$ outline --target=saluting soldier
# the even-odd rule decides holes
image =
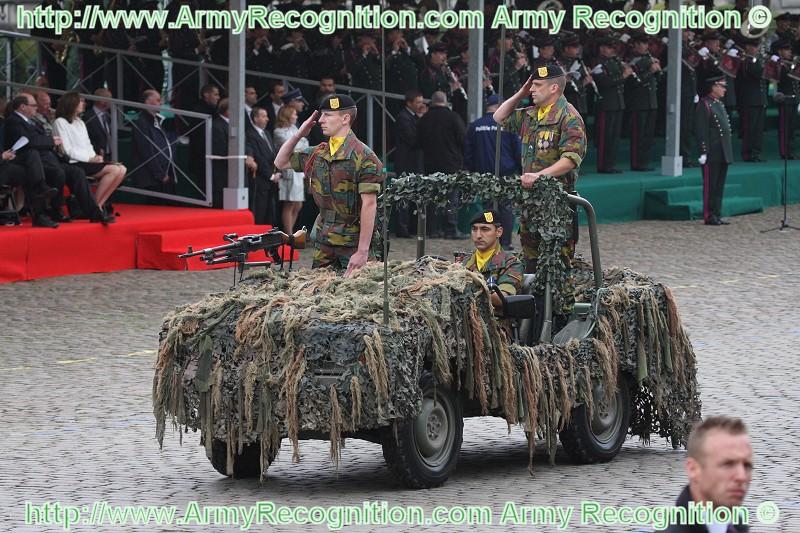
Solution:
[[[800,70],[793,61],[792,45],[789,41],[781,40],[773,43],[773,54],[778,55],[783,62],[780,68],[780,76],[776,93],[780,93],[784,96],[782,102],[777,101],[779,114],[778,129],[779,152],[782,158],[795,159],[792,148],[800,89],[800,81],[796,78],[800,77]]]
[[[566,83],[565,72],[558,66],[542,66],[537,68],[519,91],[501,105],[493,115],[494,120],[506,130],[518,134],[522,140],[522,168],[521,185],[526,188],[532,187],[536,179],[543,175],[555,176],[562,184],[565,192],[574,192],[580,166],[586,154],[586,138],[584,120],[573,106],[569,104],[563,94]],[[526,266],[526,272],[535,272],[537,266],[539,238],[536,228],[529,226],[529,222],[523,219],[520,223],[520,234]],[[573,235],[562,249],[562,257],[569,268],[574,253],[576,229],[572,223],[569,232]],[[569,293],[564,295],[566,308],[562,312],[568,312],[574,298],[571,288],[564,287]],[[515,109],[520,102],[529,95],[534,105],[525,108]]]
[[[625,96],[626,108],[630,111],[631,127],[630,131],[631,147],[630,159],[631,169],[637,171],[652,171],[654,167],[650,167],[650,151],[654,141],[655,127],[658,105],[658,77],[661,72],[660,62],[649,54],[649,39],[646,33],[636,33],[631,37],[632,49],[632,55],[630,63],[635,74],[628,77]]]
[[[725,76],[720,70],[715,73],[709,71],[706,80],[707,85],[704,96],[697,105],[696,134],[701,155],[699,159],[703,173],[703,216],[706,225],[726,225],[729,223],[721,218],[721,204],[728,166],[733,160],[732,154],[730,121],[723,102],[727,86]]]
[[[742,43],[745,50],[745,56],[737,75],[736,89],[738,93],[737,100],[739,106],[740,126],[739,130],[742,141],[742,156],[744,161],[751,162],[759,162],[764,161],[761,157],[763,145],[764,123],[767,100],[767,81],[763,78],[764,64],[763,59],[759,51],[759,39],[744,39]]]
[[[625,108],[624,87],[626,79],[632,74],[632,69],[623,63],[616,55],[616,41],[610,37],[603,37],[598,40],[600,62],[593,68],[592,73],[599,91],[599,99],[597,103],[596,132],[596,143],[598,150],[598,160],[597,165],[599,173],[621,173],[615,166],[617,144],[621,131],[623,115]]]
[[[522,263],[514,254],[504,251],[500,243],[501,238],[505,230],[500,217],[497,212],[491,210],[478,214],[471,222],[471,237],[476,250],[461,262],[467,269],[482,273],[487,281],[491,280],[505,296],[514,296],[521,290],[524,267]],[[491,299],[494,307],[499,308],[502,304],[498,295],[493,293]]]
[[[282,145],[275,159],[275,166],[279,169],[291,168],[299,172],[305,172],[315,202],[320,212],[314,224],[315,248],[312,268],[331,267],[338,271],[346,270],[347,276],[364,265],[369,257],[376,255],[372,245],[376,219],[377,197],[384,180],[381,162],[371,149],[356,138],[351,128],[356,118],[356,104],[350,96],[333,94],[323,100],[318,111],[314,112],[291,138]],[[300,139],[307,136],[317,121],[328,141],[296,152],[294,148]]]
[[[588,87],[593,81],[593,79],[586,69],[581,57],[581,44],[578,35],[572,32],[568,32],[561,40],[561,53],[558,59],[559,63],[567,74],[567,84],[565,88],[564,94],[568,102],[572,104],[581,115],[587,114],[588,108]]]

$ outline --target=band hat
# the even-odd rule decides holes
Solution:
[[[492,224],[498,227],[502,227],[502,223],[500,218],[497,212],[493,210],[489,210],[480,213],[472,219],[470,223],[471,225],[478,224]]]
[[[773,54],[779,50],[784,49],[792,49],[792,45],[790,41],[786,39],[779,39],[772,44],[772,48]]]
[[[562,47],[573,46],[580,46],[581,44],[580,39],[577,34],[571,32],[567,32],[561,37],[560,41]]]
[[[346,95],[332,94],[322,100],[319,110],[320,112],[329,111],[339,111],[349,109],[353,109],[357,107],[355,101],[350,96]]]
[[[533,80],[542,80],[555,78],[566,75],[563,70],[559,65],[547,64],[549,65],[545,65],[537,67],[533,70],[532,77]]]

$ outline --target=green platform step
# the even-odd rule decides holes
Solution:
[[[671,220],[688,220],[701,219],[703,215],[702,186],[683,186],[664,189],[653,190],[645,192],[644,207],[644,218],[648,219]],[[744,196],[743,185],[735,184],[730,184],[725,187],[722,210],[723,216],[733,216],[764,211],[764,203],[762,197],[750,196]]]

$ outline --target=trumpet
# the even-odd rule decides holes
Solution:
[[[446,77],[453,82],[459,85],[457,91],[461,93],[465,100],[467,100],[467,96],[466,92],[461,84],[460,80],[456,77],[451,68],[446,60],[445,61],[442,66]]]
[[[74,30],[71,30],[63,36],[60,40],[64,42],[55,46],[59,47],[58,51],[55,54],[55,59],[59,64],[64,65],[69,52],[70,44],[75,43],[79,43],[80,39],[78,35]]]

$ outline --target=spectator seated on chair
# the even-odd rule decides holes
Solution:
[[[83,169],[87,176],[96,178],[98,182],[95,198],[98,206],[105,215],[105,222],[114,222],[114,217],[106,213],[105,206],[107,200],[125,178],[127,169],[124,165],[117,163],[106,163],[102,155],[95,153],[85,125],[79,116],[83,113],[85,106],[85,100],[76,92],[70,92],[63,95],[59,100],[56,112],[56,118],[53,125],[56,133],[62,140],[65,155],[69,158],[70,163]]]
[[[0,157],[0,188],[7,187],[21,187],[25,194],[33,220],[33,226],[55,228],[59,226],[46,215],[47,202],[59,192],[55,189],[48,187],[44,180],[44,173],[38,153],[34,151],[23,152],[19,157],[12,150],[3,151]],[[18,214],[15,218],[19,221]],[[11,207],[15,207],[13,201]]]

